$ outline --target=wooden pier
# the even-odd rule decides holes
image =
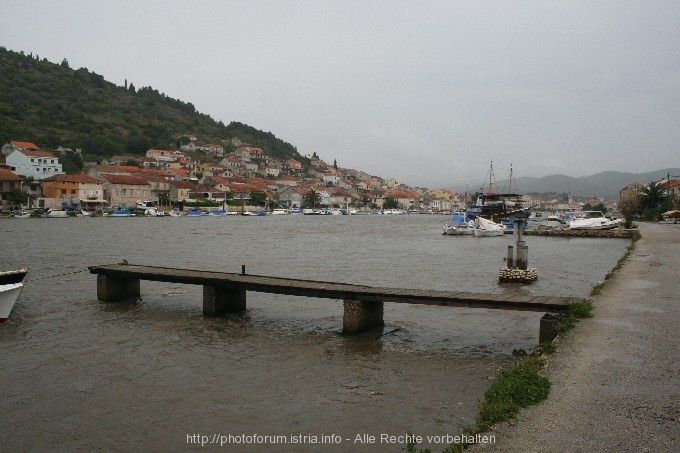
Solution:
[[[148,266],[133,265],[122,263],[89,267],[90,272],[97,275],[97,295],[100,300],[111,302],[140,297],[140,280],[144,280],[199,285],[203,285],[203,312],[205,316],[218,316],[222,314],[244,311],[246,307],[246,291],[252,291],[300,296],[344,300],[343,332],[352,334],[383,326],[383,302],[388,302],[478,308],[530,311],[550,313],[561,313],[566,311],[571,303],[580,302],[579,298],[547,296],[487,294],[467,292],[375,287],[342,283],[273,277],[245,274],[245,268],[241,274]],[[550,331],[554,326],[554,316],[543,316],[540,329],[540,342],[552,339]]]

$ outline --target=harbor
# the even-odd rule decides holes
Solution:
[[[1,410],[11,414],[4,446],[15,451],[34,449],[134,449],[141,441],[172,452],[186,447],[187,433],[338,434],[344,443],[324,446],[325,451],[346,451],[352,447],[343,440],[361,433],[376,435],[412,432],[422,435],[457,434],[476,417],[478,403],[498,367],[513,363],[512,351],[536,346],[542,312],[423,305],[385,302],[384,329],[355,336],[340,335],[344,309],[342,300],[248,292],[246,312],[205,318],[201,285],[143,281],[139,300],[106,304],[97,300],[97,280],[88,268],[99,263],[128,263],[240,274],[244,264],[248,274],[344,283],[361,286],[486,293],[499,297],[552,295],[583,298],[605,276],[630,245],[629,239],[529,237],[530,265],[539,269],[540,277],[530,285],[502,284],[496,280],[512,236],[458,240],[440,234],[444,216],[283,216],[188,219],[72,219],[66,222],[35,219],[0,221],[3,236],[11,245],[3,256],[6,267],[30,269],[24,289],[0,335],[7,380],[0,393]],[[300,451],[293,445],[277,445],[279,451]],[[58,238],[47,249],[38,238]],[[442,445],[420,445],[424,448],[443,449]],[[393,445],[387,451],[403,448]]]

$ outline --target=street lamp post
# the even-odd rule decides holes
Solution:
[[[680,176],[674,175],[670,175],[670,171],[667,174],[667,183],[666,181],[667,187],[667,210],[671,210],[671,205],[670,186],[670,178],[673,177],[680,177]]]

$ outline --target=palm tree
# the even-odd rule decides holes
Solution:
[[[313,189],[311,189],[308,193],[303,196],[303,202],[302,200],[303,207],[317,209],[315,208],[321,205],[321,194]]]
[[[663,206],[666,200],[667,196],[663,187],[655,182],[651,182],[648,187],[643,187],[640,191],[640,207],[642,208],[644,216],[657,217],[660,213],[656,211]]]

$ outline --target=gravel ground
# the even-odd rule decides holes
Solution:
[[[583,320],[572,330],[555,340],[557,352],[547,358],[545,373],[552,383],[550,397],[541,404],[522,410],[514,422],[499,424],[486,434],[495,436],[495,444],[477,445],[467,451],[478,452],[680,452],[680,288],[680,225],[639,224],[642,236],[626,263],[604,286],[603,294],[594,298],[594,317]]]

